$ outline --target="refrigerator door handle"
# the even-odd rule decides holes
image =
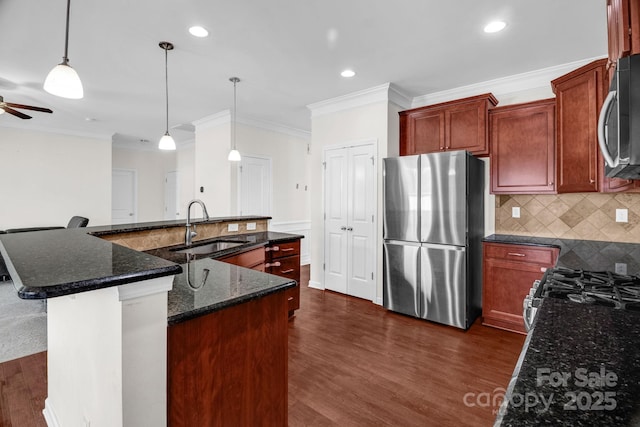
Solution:
[[[446,250],[461,251],[465,251],[467,247],[463,246],[442,244],[440,244],[422,243],[421,246],[425,248],[438,249]]]

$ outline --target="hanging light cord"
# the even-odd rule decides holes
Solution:
[[[234,100],[233,121],[233,134],[234,150],[236,150],[236,124],[237,120],[236,113],[237,102],[236,95],[236,86],[238,79],[234,77],[233,81],[234,85]]]
[[[66,22],[65,43],[65,47],[63,59],[62,65],[67,65],[68,61],[68,49],[69,31],[70,9],[70,0],[67,1]]]
[[[169,112],[168,105],[168,61],[167,56],[168,58],[168,52],[167,47],[164,48],[165,52],[165,90],[166,98],[165,96],[166,102],[166,133],[168,136],[168,110]]]

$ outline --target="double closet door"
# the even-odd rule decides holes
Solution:
[[[325,171],[325,224],[324,247],[325,251],[324,280],[326,289],[374,301],[376,292],[375,269],[376,246],[375,241],[376,177],[375,147],[373,143],[325,150]]]

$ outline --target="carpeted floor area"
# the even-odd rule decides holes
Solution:
[[[12,282],[0,282],[0,363],[47,350],[47,324],[45,300],[23,300],[18,297]]]

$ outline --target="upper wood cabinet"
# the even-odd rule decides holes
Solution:
[[[597,192],[599,188],[599,174],[601,169],[599,151],[597,140],[597,126],[598,116],[606,89],[607,81],[605,68],[608,59],[602,59],[590,63],[552,81],[551,85],[556,97],[556,160],[557,168],[556,189],[558,193],[577,192]]]
[[[488,110],[499,103],[493,94],[486,94],[400,112],[400,155],[409,155],[452,150],[466,150],[477,156],[485,156],[489,154],[488,131]]]
[[[619,58],[633,54],[640,53],[640,0],[607,0],[608,45],[609,60],[607,66],[610,79],[614,72],[616,63]]]
[[[491,193],[496,194],[526,194],[555,193],[555,98],[532,102],[505,106],[492,109],[489,114],[490,122],[490,143]]]

